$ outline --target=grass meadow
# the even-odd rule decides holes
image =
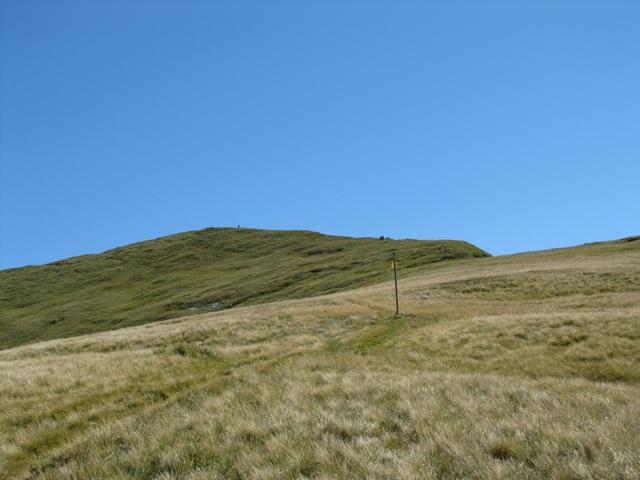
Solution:
[[[0,351],[0,477],[10,479],[361,479],[640,479],[640,240],[628,240],[520,255],[439,262],[407,276],[400,269],[401,318],[394,318],[392,281],[341,293],[230,309],[77,337],[47,341]]]
[[[0,271],[0,349],[46,340],[104,331],[240,306],[315,296],[378,283],[387,276],[386,266],[392,249],[403,251],[403,268],[409,272],[433,263],[459,258],[488,256],[485,252],[463,241],[433,241],[338,237],[305,231],[276,231],[238,228],[209,228],[136,243],[98,254],[75,257],[48,264]]]

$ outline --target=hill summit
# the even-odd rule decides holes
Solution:
[[[338,237],[306,231],[279,231],[233,228],[208,228],[136,243],[97,254],[75,257],[44,265],[11,269],[0,272],[0,349],[37,341],[102,331],[238,306],[314,296],[373,284],[389,278],[388,260],[391,250],[398,250],[400,266],[405,273],[440,261],[487,256],[485,252],[468,243],[460,241],[436,241]]]

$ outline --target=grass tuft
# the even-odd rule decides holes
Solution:
[[[498,439],[491,442],[488,448],[488,453],[494,458],[499,460],[503,460],[520,459],[522,455],[522,450],[514,441],[506,439]]]

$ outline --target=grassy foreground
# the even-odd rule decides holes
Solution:
[[[386,276],[385,264],[392,249],[402,249],[404,257],[403,269],[410,270],[447,259],[487,256],[485,252],[465,242],[455,241],[380,240],[371,238],[338,237],[303,231],[278,231],[226,228],[210,228],[137,243],[98,254],[75,257],[46,265],[0,271],[0,349],[38,341],[97,332],[243,305],[314,296],[377,283]]]
[[[424,273],[400,280],[403,318],[392,319],[393,290],[390,283],[325,296],[234,309],[68,339],[56,340],[0,351],[0,477],[31,479],[286,479],[290,478],[459,479],[640,479],[640,240],[615,242],[513,256],[444,262]]]

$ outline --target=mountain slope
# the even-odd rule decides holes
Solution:
[[[631,239],[542,252],[441,263],[400,280],[402,318],[393,318],[393,282],[318,297],[238,308],[96,334],[56,340],[0,351],[0,478],[59,479],[80,478],[123,479],[296,479],[305,478],[376,479],[573,479],[636,480],[640,476],[640,241]]]
[[[95,332],[236,306],[312,296],[373,284],[389,277],[387,260],[392,249],[398,249],[404,274],[423,266],[444,260],[487,256],[485,252],[465,242],[451,241],[386,240],[329,236],[306,231],[273,231],[246,229],[212,228],[141,242],[94,255],[81,256],[41,266],[13,269],[0,272],[0,349],[31,342]]]

